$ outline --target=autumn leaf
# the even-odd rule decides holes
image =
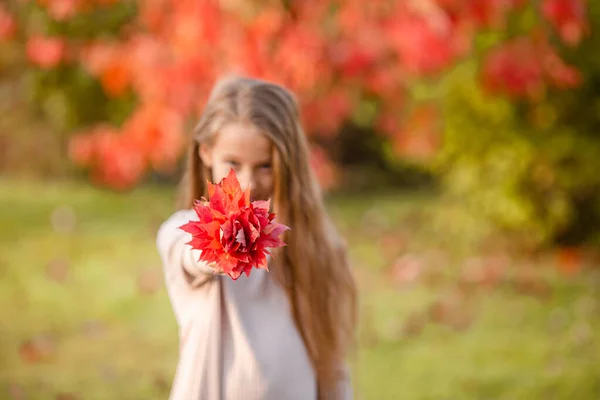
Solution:
[[[560,272],[566,275],[573,275],[580,271],[583,263],[582,258],[581,251],[577,248],[571,247],[566,248],[562,248],[557,251],[557,260],[558,268]]]
[[[68,260],[62,259],[55,259],[48,263],[46,270],[46,276],[51,279],[57,282],[61,283],[65,281],[68,275],[69,269],[69,264]]]
[[[25,341],[19,346],[18,351],[21,358],[25,363],[32,364],[47,361],[55,355],[56,351],[56,343],[52,338],[46,335],[40,335]]]
[[[187,244],[200,251],[199,261],[214,265],[236,281],[244,273],[249,276],[252,268],[268,270],[268,264],[267,257],[270,253],[269,248],[276,248],[286,246],[279,236],[290,228],[286,226],[275,222],[275,214],[270,212],[270,201],[258,201],[250,202],[250,189],[243,191],[233,170],[217,185],[208,182],[208,192],[210,200],[197,200],[194,207],[198,220],[189,222],[179,228],[192,235],[190,240]]]

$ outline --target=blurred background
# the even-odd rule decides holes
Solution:
[[[376,0],[0,0],[0,399],[167,399],[178,351],[176,326],[164,287],[154,240],[157,228],[172,212],[187,136],[201,112],[212,84],[223,73],[242,73],[284,84],[297,94],[313,149],[313,165],[326,192],[328,208],[348,242],[361,293],[361,322],[358,348],[352,363],[356,399],[600,399],[600,46],[598,42],[600,3],[589,0]]]

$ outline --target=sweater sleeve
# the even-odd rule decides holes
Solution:
[[[163,263],[167,285],[180,281],[186,283],[191,288],[196,288],[214,277],[214,271],[205,263],[198,261],[200,252],[191,248],[187,243],[191,240],[191,235],[178,228],[189,221],[197,218],[195,213],[190,210],[183,210],[177,212],[161,225],[158,231],[156,240],[157,248]]]

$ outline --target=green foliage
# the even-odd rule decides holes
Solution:
[[[105,38],[118,38],[120,30],[130,22],[136,13],[135,1],[122,1],[110,6],[97,6],[78,13],[63,21],[56,21],[48,14],[47,10],[35,2],[20,5],[14,9],[18,23],[24,36],[11,45],[20,47],[21,57],[10,57],[11,66],[3,65],[8,75],[5,80],[23,80],[22,92],[29,108],[34,116],[49,122],[52,130],[67,135],[73,131],[98,122],[105,122],[117,124],[123,121],[133,108],[136,99],[132,95],[117,99],[109,99],[103,91],[100,82],[88,74],[82,66],[75,60],[47,70],[29,66],[24,58],[26,41],[29,36],[39,34],[51,37],[62,37],[74,51],[87,40]],[[11,55],[12,48],[0,48],[0,55]]]
[[[441,105],[443,119],[441,150],[431,162],[426,160],[422,165],[442,180],[450,203],[461,202],[474,217],[485,218],[531,247],[553,244],[573,245],[595,240],[600,237],[600,112],[600,53],[595,39],[600,28],[600,5],[589,3],[589,16],[591,36],[575,49],[563,46],[557,40],[553,40],[568,63],[577,67],[583,77],[583,83],[579,89],[570,91],[550,90],[534,101],[525,101],[487,94],[480,82],[481,56],[508,39],[529,32],[539,17],[529,5],[524,12],[514,14],[503,29],[493,29],[481,32],[475,37],[475,52],[467,61],[457,65],[437,82],[416,82],[411,85],[411,100],[415,103],[432,101]],[[401,162],[388,150],[390,165]]]
[[[130,22],[136,11],[135,1],[121,1],[109,6],[97,6],[77,13],[65,21],[54,21],[45,9],[36,2],[22,3],[9,8],[16,17],[20,35],[15,42],[0,44],[0,101],[7,114],[0,124],[0,141],[3,147],[0,169],[23,175],[63,175],[69,168],[67,150],[69,137],[80,130],[97,123],[106,123],[118,125],[128,116],[137,101],[132,93],[114,100],[106,96],[99,81],[88,73],[79,62],[70,61],[51,69],[41,69],[30,65],[26,58],[26,41],[29,36],[38,34],[64,38],[71,49],[76,49],[89,39],[118,38],[120,30]]]
[[[135,106],[135,98],[132,94],[118,99],[111,99],[106,96],[99,81],[88,74],[79,63],[72,63],[55,69],[45,70],[30,68],[26,70],[26,78],[29,83],[29,98],[32,108],[38,106],[44,117],[50,121],[56,130],[68,135],[75,130],[95,123],[104,122],[120,124]],[[30,23],[35,21],[37,31],[52,36],[57,35],[64,38],[70,43],[75,45],[83,43],[87,40],[106,38],[118,38],[119,32],[136,14],[135,2],[123,1],[110,6],[94,7],[84,12],[79,12],[65,21],[52,20],[45,9],[33,3],[22,13],[24,20]]]
[[[135,100],[133,95],[117,99],[110,99],[106,97],[98,80],[94,79],[80,66],[69,65],[47,71],[28,69],[25,78],[28,83],[28,99],[32,110],[37,110],[42,116],[57,131],[69,135],[76,129],[84,127],[93,123],[104,122],[115,124],[122,122],[133,107]]]
[[[512,233],[520,233],[530,246],[556,241],[567,244],[579,243],[598,233],[600,194],[600,142],[596,133],[599,124],[597,106],[599,99],[588,86],[600,77],[600,70],[594,71],[584,67],[589,79],[581,90],[567,93],[549,93],[545,99],[535,104],[514,103],[504,98],[487,95],[476,82],[478,70],[475,63],[467,63],[459,66],[445,77],[443,107],[444,117],[443,146],[432,167],[443,179],[450,195],[463,199],[467,206],[484,217],[489,218]],[[573,118],[574,113],[582,118]]]

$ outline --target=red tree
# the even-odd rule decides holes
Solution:
[[[484,30],[502,28],[510,15],[529,5],[523,0],[460,0],[364,1],[308,0],[288,2],[244,2],[209,0],[138,0],[139,11],[134,22],[121,32],[119,40],[96,40],[86,43],[69,42],[67,38],[33,36],[27,42],[27,54],[32,63],[42,68],[51,68],[62,62],[81,62],[90,73],[99,79],[107,95],[116,98],[133,91],[139,99],[137,107],[122,126],[96,128],[73,138],[70,148],[71,157],[80,165],[90,167],[95,179],[117,188],[126,188],[136,183],[150,167],[161,172],[171,170],[182,153],[186,123],[198,117],[213,82],[222,74],[230,72],[247,74],[284,84],[299,95],[305,127],[311,136],[337,134],[342,123],[353,115],[364,98],[376,98],[379,105],[376,117],[377,129],[390,137],[398,153],[427,158],[437,147],[435,127],[429,120],[436,113],[429,109],[419,110],[403,125],[399,111],[403,107],[405,89],[416,79],[438,74],[471,53],[475,35]],[[579,84],[578,71],[564,63],[548,39],[554,32],[569,46],[577,45],[586,31],[585,0],[545,0],[536,5],[541,24],[531,34],[510,39],[487,54],[482,71],[483,82],[489,90],[517,97],[535,98],[545,86],[567,88]],[[54,19],[63,21],[90,7],[105,6],[115,0],[39,0]],[[9,12],[0,6],[0,41],[12,37],[16,28]],[[331,166],[319,152],[314,165],[332,182]],[[415,121],[426,121],[425,125],[414,129]]]

